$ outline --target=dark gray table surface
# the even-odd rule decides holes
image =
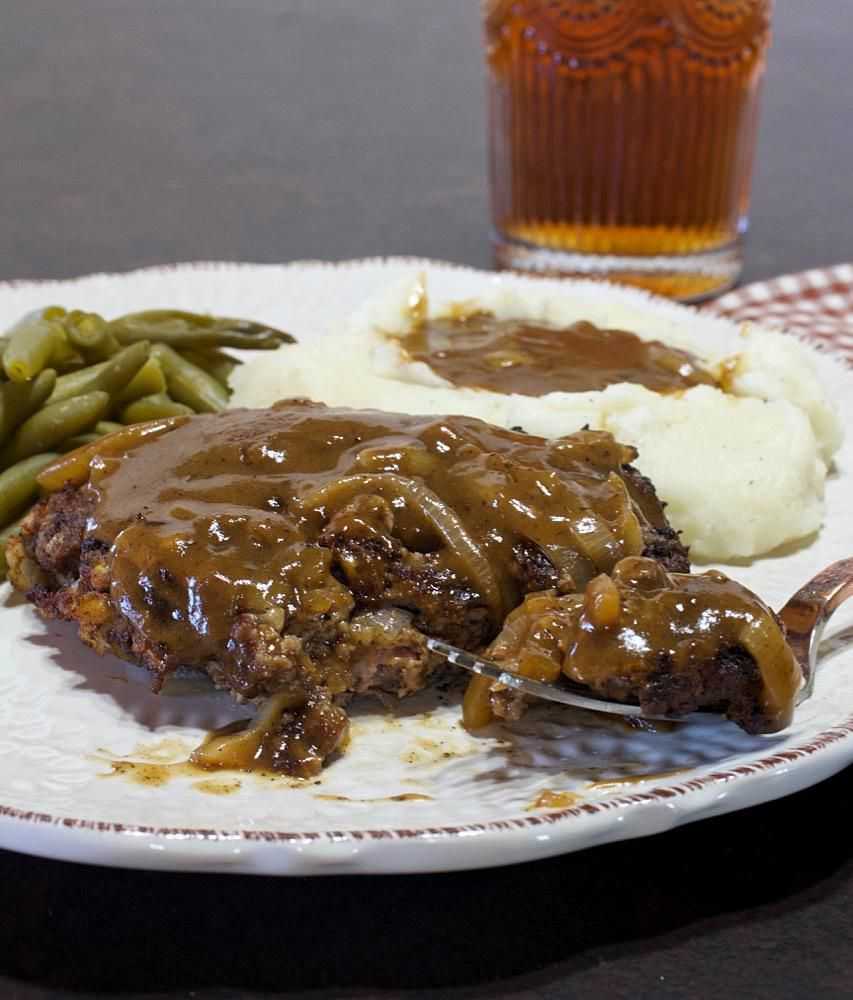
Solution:
[[[477,0],[4,0],[0,19],[0,278],[63,276],[177,260],[335,258],[406,253],[489,266]],[[849,770],[817,787],[769,805],[650,838],[527,866],[458,875],[291,881],[141,873],[74,866],[0,852],[0,995],[23,998],[110,992],[230,997],[265,992],[302,996],[521,997],[846,997],[853,993],[853,867],[849,819],[853,772]],[[851,259],[853,37],[849,0],[781,0],[767,85],[746,277],[750,279]]]

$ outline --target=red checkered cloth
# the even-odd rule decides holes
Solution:
[[[765,326],[784,329],[840,353],[853,365],[853,264],[842,264],[833,267],[811,270],[748,285],[733,291],[706,305],[706,310],[739,322],[750,320]]]

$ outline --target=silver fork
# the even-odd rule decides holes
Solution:
[[[787,640],[801,668],[803,683],[797,701],[798,705],[812,694],[819,646],[825,626],[836,609],[853,594],[853,557],[835,562],[818,574],[795,593],[778,613],[786,629]],[[514,674],[498,664],[434,638],[426,637],[428,648],[458,666],[534,697],[603,713],[651,719],[674,718],[685,719],[690,716],[669,717],[646,715],[639,706],[604,700],[569,686],[541,682]]]

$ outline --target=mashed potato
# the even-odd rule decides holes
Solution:
[[[711,369],[727,364],[730,393],[700,385],[679,395],[663,396],[636,385],[618,384],[599,392],[550,393],[540,398],[453,386],[424,364],[411,362],[392,334],[405,333],[411,324],[412,304],[426,293],[419,279],[412,278],[370,301],[355,314],[345,332],[290,346],[242,365],[233,376],[234,405],[265,406],[284,396],[305,396],[334,405],[378,408],[425,414],[459,413],[548,437],[564,435],[585,425],[607,430],[639,450],[638,468],[652,479],[660,496],[669,503],[668,514],[696,559],[721,561],[753,557],[818,531],[822,521],[824,478],[842,439],[840,423],[820,384],[813,351],[792,338],[753,327],[743,328],[633,291],[586,283],[563,283],[557,292],[550,283],[490,284],[469,301],[504,318],[526,318],[565,326],[582,318],[603,327],[615,327],[692,352]],[[431,303],[430,313],[440,315],[452,303],[438,300]]]

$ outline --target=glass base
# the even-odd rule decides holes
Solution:
[[[638,287],[663,296],[685,302],[699,302],[723,293],[735,285],[742,271],[743,253],[741,239],[706,252],[674,255],[632,256],[578,253],[552,249],[513,239],[494,232],[493,241],[496,264],[500,268],[553,277],[568,277],[605,280]]]

